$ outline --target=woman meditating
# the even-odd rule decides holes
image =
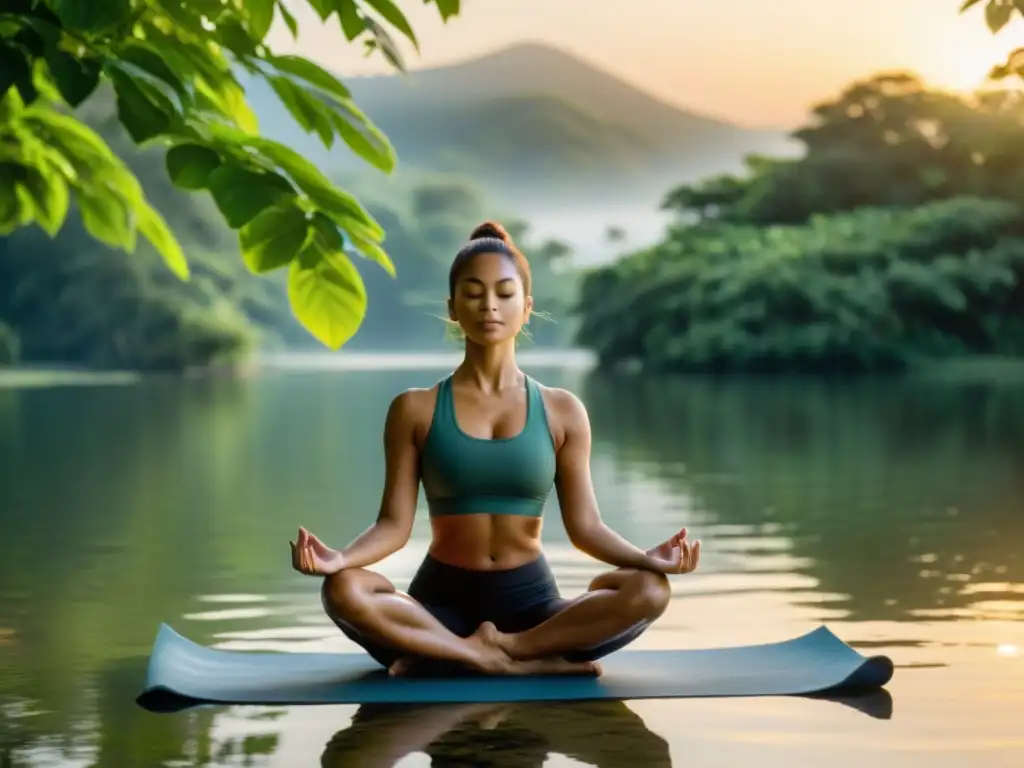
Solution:
[[[601,674],[597,660],[635,640],[666,608],[671,595],[667,575],[692,572],[699,563],[700,542],[688,540],[685,528],[651,550],[638,549],[607,527],[599,513],[590,477],[591,430],[582,401],[568,391],[543,386],[516,367],[515,342],[533,308],[529,264],[501,226],[489,221],[476,228],[450,269],[448,311],[465,336],[465,359],[451,374],[432,387],[405,391],[392,400],[384,426],[385,482],[377,521],[347,546],[334,550],[302,527],[291,546],[293,567],[304,574],[323,576],[322,603],[336,626],[396,676],[425,661],[456,665],[486,674]],[[562,598],[541,547],[542,513],[551,488],[556,489],[565,529],[574,547],[615,568],[591,581],[587,592],[572,600]],[[401,549],[410,538],[421,481],[428,504],[433,538],[406,595],[369,567]]]

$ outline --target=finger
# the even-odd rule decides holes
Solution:
[[[304,565],[307,572],[312,572],[313,569],[312,554],[307,543],[307,546],[303,549],[304,559]]]
[[[687,561],[686,572],[688,573],[692,571],[694,567],[694,560],[693,543],[687,543],[687,555],[686,559]]]
[[[699,562],[701,545],[700,540],[697,540],[694,545],[692,566],[695,571]]]

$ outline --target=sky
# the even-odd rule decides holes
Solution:
[[[443,25],[434,6],[419,0],[397,0],[420,39],[419,54],[406,45],[410,70],[458,62],[521,42],[544,42],[564,49],[671,103],[749,126],[789,127],[800,123],[813,103],[833,97],[849,82],[880,70],[910,69],[937,86],[959,90],[972,88],[1015,47],[1024,47],[1024,21],[1018,20],[993,36],[984,24],[983,2],[964,14],[958,13],[962,0],[628,0],[462,0],[461,14]],[[360,46],[347,43],[334,16],[325,26],[304,0],[286,0],[301,25],[297,43],[278,18],[268,41],[275,53],[299,53],[344,76],[392,71],[379,54],[366,59]]]

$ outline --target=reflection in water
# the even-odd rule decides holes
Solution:
[[[647,768],[670,768],[671,762],[668,743],[646,727],[642,719],[623,702],[588,702],[575,704],[459,705],[423,706],[361,706],[348,727],[338,732],[327,745],[321,760],[321,768],[390,768],[412,752],[426,752],[433,768],[541,768],[550,754],[559,754],[598,768],[618,768],[622,766],[643,766]]]
[[[435,765],[516,757],[539,766],[537,755],[564,755],[589,765],[669,765],[664,739],[680,740],[677,765],[687,765],[689,737],[740,743],[730,708],[719,736],[682,729],[681,711],[699,719],[718,703],[670,701],[630,707],[611,704],[514,707],[493,731],[480,726],[481,713],[437,730],[434,720],[457,710],[361,713],[352,731],[330,738],[341,722],[337,711],[298,707],[241,716],[237,708],[201,708],[169,717],[144,713],[133,704],[157,625],[167,620],[197,642],[240,650],[354,650],[324,618],[311,582],[290,572],[286,542],[300,522],[338,543],[349,540],[374,519],[383,477],[380,433],[389,400],[400,389],[434,382],[442,371],[397,370],[386,372],[278,372],[247,382],[153,380],[137,386],[0,390],[0,765],[308,765],[360,765],[355,756],[385,733],[387,745],[413,739],[399,724],[432,725]],[[893,684],[913,674],[953,675],[951,654],[976,643],[987,655],[972,680],[1011,680],[1021,661],[1010,649],[1024,647],[1023,473],[1024,397],[1006,388],[880,382],[834,383],[613,377],[541,370],[538,379],[580,392],[594,421],[594,482],[605,520],[638,545],[654,544],[680,524],[692,525],[707,545],[700,573],[681,581],[668,614],[642,641],[659,648],[769,640],[807,629],[822,620],[845,622],[841,635],[904,662]],[[570,550],[553,501],[544,534],[560,586],[577,591],[603,568]],[[998,722],[995,700],[975,686],[969,699],[954,705],[935,695],[900,706],[910,713],[930,704],[951,723]],[[892,709],[887,694],[837,707],[813,701],[803,717],[842,718],[854,707],[871,715],[856,722],[875,723]],[[392,559],[388,572],[401,586],[419,562],[428,525],[421,514],[410,551]],[[759,714],[745,721],[754,730],[772,730],[774,721]],[[650,734],[632,711],[663,727]],[[319,717],[326,721],[314,739],[307,734]],[[903,715],[884,727],[906,728]],[[773,765],[802,764],[797,756]],[[764,700],[764,713],[781,705]]]
[[[598,448],[619,462],[636,464],[695,501],[716,522],[769,529],[792,541],[793,571],[814,577],[818,585],[814,601],[845,610],[849,620],[893,620],[979,618],[1024,620],[1024,604],[1013,586],[1024,581],[1024,558],[1017,543],[1024,539],[1020,500],[1024,494],[1024,399],[1013,388],[860,382],[767,381],[740,383],[709,380],[592,376],[585,387]],[[751,548],[743,545],[736,568]]]

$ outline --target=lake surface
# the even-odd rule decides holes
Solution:
[[[674,598],[666,615],[634,647],[669,648],[770,642],[801,634],[823,623],[863,653],[887,653],[898,665],[888,693],[858,707],[804,698],[677,700],[525,706],[489,714],[450,707],[380,716],[352,707],[221,707],[160,716],[140,710],[134,703],[157,626],[164,621],[195,641],[227,649],[355,651],[320,611],[316,582],[290,570],[288,541],[300,523],[339,546],[364,529],[376,515],[383,473],[380,433],[388,403],[397,391],[440,379],[448,362],[417,359],[389,367],[280,364],[240,381],[123,380],[0,389],[0,766],[429,766],[476,766],[510,768],[549,766],[915,766],[1020,766],[1024,754],[1024,386],[887,381],[833,382],[598,378],[581,369],[523,364],[545,383],[572,388],[586,401],[593,423],[595,484],[605,520],[637,545],[653,546],[684,524],[704,541],[701,570],[674,581]],[[575,595],[604,567],[572,551],[551,501],[545,541],[563,591]],[[421,510],[411,545],[379,567],[403,589],[425,551],[429,526]]]

